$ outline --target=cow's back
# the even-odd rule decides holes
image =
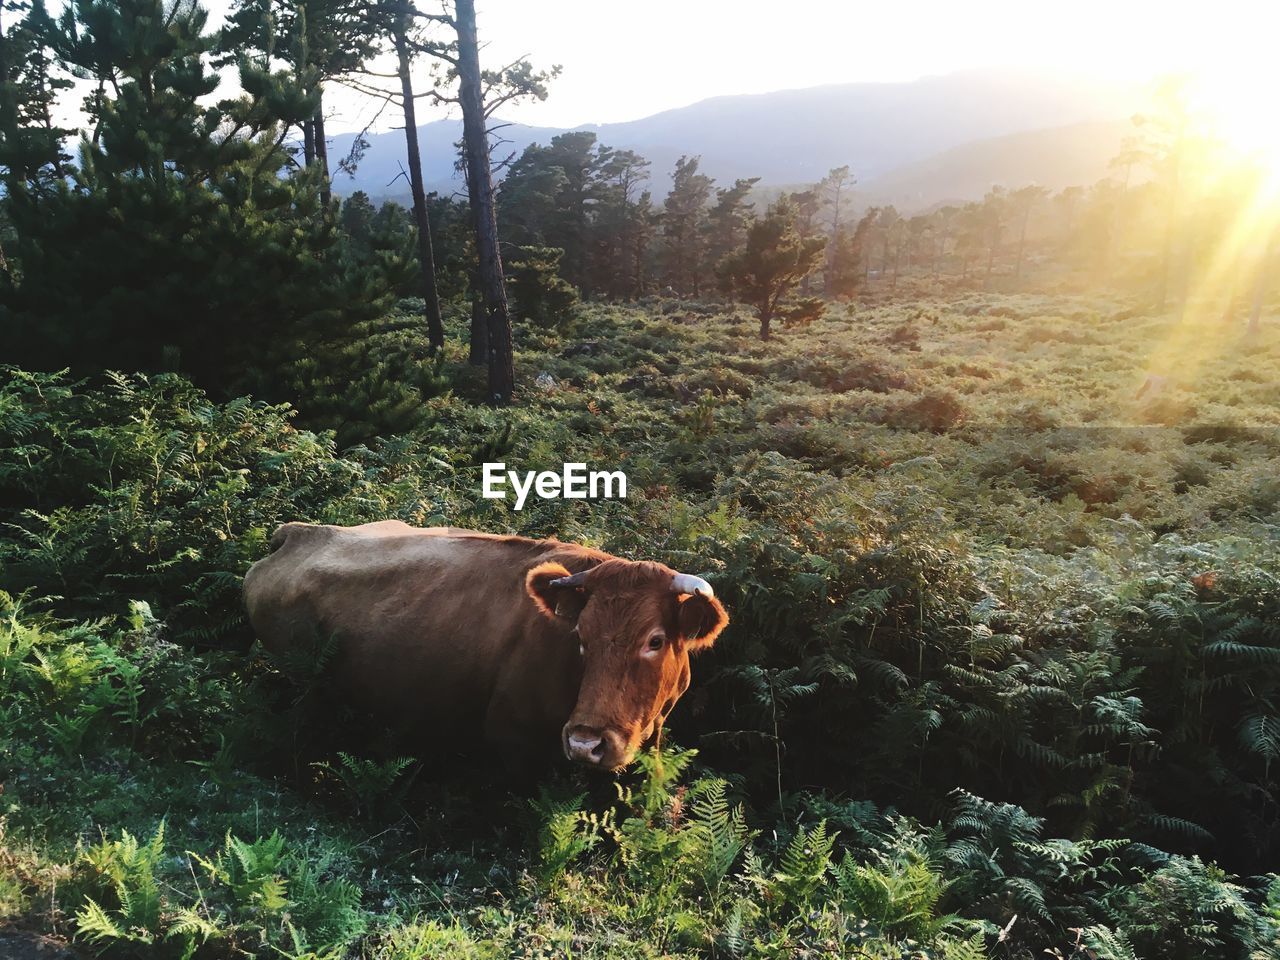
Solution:
[[[524,593],[526,571],[548,558],[580,567],[605,555],[571,545],[483,534],[451,528],[415,528],[396,520],[352,527],[292,523],[282,526],[271,538],[271,555],[253,565],[245,578],[245,599],[252,625],[265,646],[276,655],[332,649],[333,659],[328,672],[345,694],[401,729],[422,729],[424,735],[471,736],[493,740],[545,737],[557,714],[571,708],[580,678],[575,646],[561,628],[541,617]]]

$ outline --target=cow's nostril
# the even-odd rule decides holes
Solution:
[[[571,759],[592,764],[597,764],[602,760],[605,749],[603,738],[599,736],[584,736],[575,734],[568,737],[568,752]]]

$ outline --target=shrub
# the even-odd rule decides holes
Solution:
[[[563,251],[557,248],[535,247],[526,246],[519,249],[508,265],[508,284],[514,303],[516,316],[538,327],[564,330],[568,326],[578,297],[576,289],[559,275],[559,266]]]
[[[884,422],[895,427],[939,433],[954,429],[966,419],[967,412],[963,404],[954,394],[944,391],[932,391],[913,400],[902,403],[890,409],[884,418]]]
[[[336,454],[333,436],[295,430],[289,407],[264,405],[244,398],[216,405],[179,376],[112,376],[97,390],[59,375],[27,374],[5,367],[0,380],[0,518],[9,532],[0,542],[0,589],[37,591],[62,597],[63,610],[74,615],[123,612],[128,597],[147,597],[178,641],[219,643],[242,622],[238,577],[264,552],[268,534],[281,522],[302,518],[347,522],[387,515],[396,503],[419,503],[416,482],[397,477],[395,459],[362,449],[343,459]]]

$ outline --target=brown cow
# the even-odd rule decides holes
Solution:
[[[625,561],[596,550],[556,541],[492,535],[453,528],[417,529],[397,520],[350,527],[288,523],[273,534],[270,555],[251,566],[243,584],[250,621],[266,648],[277,654],[331,638],[337,643],[331,676],[343,695],[399,729],[450,745],[487,746],[508,761],[523,761],[558,742],[567,758],[610,771],[628,764],[640,746],[653,737],[690,682],[689,653],[708,648],[729,620],[707,582],[657,563]]]

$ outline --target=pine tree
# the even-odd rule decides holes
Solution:
[[[715,202],[708,211],[706,228],[707,238],[706,248],[708,261],[713,267],[741,247],[751,220],[751,215],[747,200],[760,178],[738,178],[732,187],[717,189]]]
[[[1018,244],[1016,249],[1014,278],[1020,278],[1024,259],[1028,230],[1032,214],[1035,210],[1049,195],[1048,188],[1033,184],[1014,191],[1010,194],[1010,204],[1014,215],[1018,223]]]
[[[498,197],[498,214],[505,240],[518,246],[547,247],[562,249],[562,275],[585,293],[619,297],[631,294],[635,287],[633,255],[638,232],[648,230],[640,206],[646,202],[639,186],[648,179],[648,162],[631,150],[619,150],[597,143],[594,132],[577,131],[555,137],[548,146],[533,143],[509,166]]]
[[[514,252],[508,267],[510,289],[514,311],[522,320],[544,328],[563,328],[571,321],[571,311],[577,300],[577,290],[560,276],[560,262],[562,253],[558,248],[538,247],[519,247]]]
[[[989,283],[996,259],[1001,251],[1009,212],[1009,197],[1004,187],[995,186],[985,196],[980,207],[981,226],[983,241],[987,254],[984,282]]]
[[[655,219],[650,193],[640,188],[649,178],[649,162],[631,150],[613,150],[599,170],[598,200],[592,224],[589,289],[614,297],[639,296],[643,290],[647,266],[647,249],[653,235]]]
[[[873,207],[863,214],[852,231],[842,228],[828,244],[827,262],[824,271],[824,286],[828,297],[846,299],[853,296],[864,281],[865,275],[864,265],[869,237],[879,211]]]
[[[815,191],[822,205],[830,210],[830,228],[824,268],[824,291],[828,297],[835,295],[832,278],[835,272],[835,261],[837,254],[837,244],[844,235],[842,219],[843,207],[847,199],[847,193],[856,181],[851,174],[849,165],[831,169],[826,177],[816,185]]]
[[[706,205],[711,195],[714,180],[698,172],[699,157],[682,156],[677,162],[672,178],[672,186],[663,204],[664,273],[669,285],[681,296],[697,296],[703,283],[706,263],[705,241]]]
[[[334,334],[387,309],[394,280],[378,271],[358,270],[344,256],[331,214],[319,206],[314,171],[280,178],[290,159],[284,134],[314,112],[316,100],[287,73],[245,58],[240,64],[241,96],[211,102],[220,82],[212,67],[213,37],[206,31],[206,12],[192,0],[75,0],[48,35],[48,49],[75,74],[106,81],[90,90],[78,169],[68,166],[57,190],[14,196],[9,211],[15,226],[14,258],[21,263],[21,280],[7,279],[0,291],[0,332],[20,361],[38,368],[70,366],[78,370],[178,368],[215,391],[273,384],[266,371],[307,341]]]
[[[790,200],[796,210],[796,227],[800,237],[806,239],[821,234],[821,225],[819,219],[822,208],[822,200],[817,184],[808,189],[791,193]],[[801,281],[801,293],[807,297],[810,292],[812,275],[808,275]]]
[[[366,247],[373,236],[375,219],[377,212],[364,191],[356,191],[342,203],[340,210],[340,223],[349,240],[358,247]]]
[[[298,122],[304,137],[305,165],[318,171],[320,200],[326,206],[330,201],[330,175],[323,100],[326,83],[360,69],[377,52],[376,33],[368,28],[368,0],[240,0],[233,8],[217,45],[225,58],[241,58],[246,50],[255,51],[267,65],[278,59],[287,65],[297,84],[316,99],[314,113]]]
[[[777,316],[787,325],[809,322],[821,313],[821,301],[816,298],[805,298],[794,304],[784,306],[784,300],[819,263],[827,242],[821,237],[801,238],[796,230],[794,207],[785,195],[767,210],[767,214],[750,225],[743,250],[723,261],[719,271],[723,284],[737,298],[753,306],[760,320],[760,339],[770,340],[772,320]]]
[[[14,3],[7,9],[23,14],[12,27],[7,28],[0,22],[0,166],[3,170],[4,201],[1,210],[30,202],[31,195],[57,190],[61,185],[70,157],[62,150],[62,143],[71,131],[55,126],[52,117],[57,93],[71,85],[68,79],[54,75],[48,45],[52,24],[41,0],[28,4]],[[7,238],[0,237],[0,272],[6,280],[11,280],[11,265],[6,254]],[[1,22],[5,13],[0,9]]]
[[[654,205],[650,191],[644,191],[640,196],[632,212],[627,247],[627,256],[632,296],[641,297],[647,293],[650,274],[651,249],[658,232],[662,214]]]
[[[562,274],[572,284],[581,287],[586,279],[591,215],[599,199],[599,170],[609,159],[612,149],[598,145],[596,135],[589,131],[575,131],[554,137],[545,155],[548,162],[561,173],[552,226],[555,239],[552,244],[563,249]]]
[[[891,204],[880,209],[876,221],[876,228],[879,235],[881,250],[879,276],[882,281],[890,269],[890,252],[894,237],[894,231],[900,216],[895,206]]]
[[[6,10],[23,13],[19,20],[7,29],[0,25],[0,161],[6,196],[29,191],[42,192],[56,189],[65,174],[69,157],[61,146],[71,132],[54,124],[53,113],[58,92],[70,88],[71,81],[54,73],[49,43],[53,25],[41,0],[33,0],[28,4],[17,3],[7,6]]]
[[[551,158],[549,148],[537,143],[529,145],[509,167],[503,180],[498,199],[498,216],[505,235],[514,243],[521,245],[554,245],[558,215],[557,204],[565,185],[566,174]]]

